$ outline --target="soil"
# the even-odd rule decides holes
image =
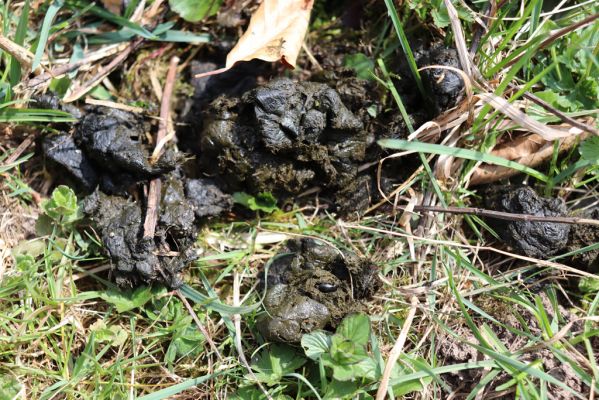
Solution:
[[[261,333],[267,340],[281,342],[296,343],[300,341],[303,334],[319,329],[333,329],[347,314],[361,310],[365,301],[371,298],[382,285],[377,275],[378,270],[372,263],[349,252],[341,252],[329,245],[312,239],[303,239],[288,241],[285,247],[273,261],[262,284],[266,291],[264,303],[266,313],[257,324]]]
[[[538,320],[529,309],[516,304],[510,305],[492,297],[482,296],[475,300],[476,305],[504,325],[491,324],[490,328],[502,343],[508,346],[508,352],[514,353],[527,346],[526,337],[513,331],[518,330],[526,332],[532,337],[543,337]],[[519,358],[520,361],[529,363],[540,359],[543,371],[553,376],[578,392],[588,394],[588,388],[575,373],[568,363],[562,362],[550,349],[543,347],[535,347]],[[484,358],[483,354],[467,344],[456,339],[452,336],[445,332],[441,332],[437,349],[437,353],[444,365],[480,360]],[[473,369],[447,375],[446,382],[456,390],[456,398],[465,398],[471,389],[483,378],[485,371],[477,369]],[[556,311],[552,303],[543,291],[539,295],[550,320],[560,319],[560,327],[578,318],[565,308],[559,305]],[[464,321],[460,319],[454,322],[450,328],[464,340],[474,344],[478,342]],[[488,384],[485,389],[487,395],[497,395],[494,389],[511,379],[506,373],[501,373]],[[572,395],[560,388],[549,384],[549,391],[554,399],[571,399]],[[583,322],[579,321],[574,323],[571,330],[577,332],[582,330]],[[514,391],[509,391],[503,395],[495,398],[506,399],[514,399]],[[460,392],[459,386],[467,388],[465,392]],[[596,336],[592,342],[598,342]],[[585,352],[581,346],[580,351]]]
[[[544,259],[556,254],[567,246],[571,226],[566,224],[531,221],[508,221],[489,218],[488,222],[504,241],[516,251],[530,257]],[[488,208],[499,211],[521,214],[529,214],[537,216],[551,217],[567,215],[567,208],[562,198],[542,198],[531,188],[527,186],[492,186],[485,193],[485,204]]]

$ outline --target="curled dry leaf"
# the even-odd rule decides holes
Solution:
[[[580,130],[572,131],[574,130],[567,131],[559,130],[535,120],[524,113],[517,107],[501,97],[491,93],[481,93],[477,95],[483,103],[491,105],[495,109],[503,114],[521,127],[529,131],[537,134],[547,141],[568,137],[579,134]]]
[[[287,66],[295,68],[297,58],[303,42],[309,23],[313,0],[264,0],[252,16],[247,30],[227,56],[225,68],[197,75],[196,78],[221,73],[231,68],[236,63],[240,61],[249,61],[255,59],[259,59],[270,62],[280,61]]]
[[[535,134],[531,134],[523,137],[519,137],[496,148],[490,154],[508,159],[533,168],[552,157],[554,149],[554,145],[552,140],[545,140],[541,135]],[[488,184],[515,175],[519,172],[509,168],[493,165],[483,164],[474,170],[470,179],[470,184],[475,185]],[[580,140],[587,136],[587,133],[579,136],[572,135],[559,141],[559,151],[562,152],[568,150]]]

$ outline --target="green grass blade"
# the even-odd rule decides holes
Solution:
[[[0,122],[7,123],[43,122],[73,122],[77,120],[69,113],[57,110],[35,109],[26,109],[2,108],[0,111]]]
[[[379,58],[377,62],[383,74],[385,80],[380,83],[384,84],[391,93],[396,103],[405,122],[407,127],[410,134],[414,132],[414,128],[411,122],[410,118],[398,92],[391,78],[389,73],[383,60]]]
[[[201,384],[221,374],[226,371],[220,371],[212,374],[186,380],[180,383],[147,395],[136,398],[139,400],[161,400],[171,398],[171,397],[180,393],[185,390],[192,388]]]
[[[52,2],[48,9],[46,13],[40,30],[40,34],[32,64],[32,71],[34,71],[39,65],[44,52],[49,35],[50,30],[52,26],[53,21],[57,14],[64,4],[64,0],[57,0]]]
[[[30,9],[30,1],[26,0],[21,11],[21,14],[17,28],[15,33],[14,42],[19,45],[23,45],[26,35]],[[21,78],[21,65],[14,56],[12,56],[10,65],[9,80],[12,87],[18,84]]]
[[[402,27],[397,11],[392,0],[385,0],[385,2],[388,12],[396,31],[398,37],[407,60],[411,71],[420,92],[424,99],[428,98],[425,90],[422,81],[413,53],[410,47],[409,42]]]
[[[33,155],[35,153],[30,153],[9,164],[5,165],[0,165],[0,174],[2,174],[29,160]]]
[[[185,284],[180,289],[182,294],[199,305],[213,310],[223,315],[246,314],[255,310],[261,306],[260,302],[254,304],[250,306],[235,307],[224,304],[217,299],[205,295],[190,287],[189,285]]]
[[[447,155],[470,160],[483,162],[504,167],[510,168],[529,175],[543,182],[548,182],[548,176],[534,169],[510,160],[490,154],[484,153],[474,150],[450,147],[442,145],[396,139],[383,139],[378,141],[381,147],[399,150],[412,151],[442,155]]]
[[[66,3],[68,7],[76,10],[85,8],[89,8],[90,12],[99,17],[120,26],[129,28],[138,35],[151,40],[157,40],[156,36],[145,28],[123,17],[114,14],[101,7],[91,5],[87,2],[82,0],[68,0]]]

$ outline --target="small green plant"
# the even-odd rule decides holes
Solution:
[[[244,192],[237,192],[233,194],[233,199],[235,203],[242,205],[248,208],[253,211],[261,211],[270,214],[278,210],[277,203],[277,199],[269,192],[264,192],[253,196]]]
[[[169,5],[172,10],[173,11],[178,14],[184,19],[189,22],[197,22],[217,13],[222,4],[223,0],[169,0]]]
[[[331,335],[323,331],[319,331],[304,335],[301,342],[307,356],[325,368],[329,373],[321,377],[321,385],[325,390],[325,398],[352,398],[358,395],[368,393],[370,384],[376,383],[380,380],[384,366],[381,358],[376,356],[374,349],[378,349],[378,341],[371,331],[369,317],[363,314],[355,314],[344,319],[337,329],[335,334]],[[424,389],[424,385],[428,384],[432,378],[424,378],[405,381],[392,387],[393,393],[397,396]],[[418,359],[413,360],[406,356],[402,359],[402,364],[395,365],[392,371],[392,379],[408,373],[417,368],[417,365],[426,366],[424,360]],[[369,352],[369,344],[373,350]]]
[[[370,398],[382,376],[384,363],[380,354],[378,341],[371,330],[369,317],[364,314],[354,314],[345,318],[334,333],[319,331],[304,335],[300,342],[305,354],[299,353],[294,347],[280,344],[273,344],[259,353],[252,363],[255,378],[247,374],[246,379],[250,382],[255,379],[273,389],[278,395],[283,396],[287,387],[291,385],[290,379],[299,379],[298,385],[307,386],[306,390],[312,392],[311,398],[315,392],[320,399],[332,399]],[[416,370],[426,370],[430,368],[423,359],[404,356],[392,371],[391,379],[397,379]],[[424,389],[424,386],[431,382],[432,378],[426,378],[405,380],[391,387],[395,396],[399,396]],[[262,392],[255,386],[246,386],[236,394],[237,398],[261,398]],[[313,386],[310,382],[317,382]]]

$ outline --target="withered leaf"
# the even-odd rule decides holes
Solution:
[[[309,24],[310,16],[314,0],[264,0],[252,16],[248,28],[227,56],[225,68],[197,75],[196,78],[221,73],[229,69],[236,63],[240,61],[249,61],[255,59],[259,59],[270,62],[280,61],[288,67],[295,68],[298,55],[300,50]]]

